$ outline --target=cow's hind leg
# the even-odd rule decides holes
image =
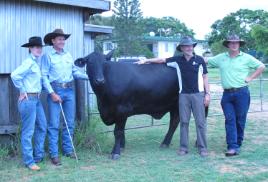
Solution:
[[[121,118],[117,120],[115,126],[114,130],[115,142],[113,149],[111,153],[111,159],[116,160],[120,158],[120,153],[121,143],[124,137],[124,131],[126,122],[126,118]]]
[[[160,146],[162,148],[168,148],[171,142],[173,135],[176,130],[177,127],[179,123],[179,114],[177,106],[175,110],[174,108],[174,110],[170,112],[170,122],[168,131],[163,141]]]

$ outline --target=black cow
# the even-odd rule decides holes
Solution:
[[[156,119],[162,118],[166,113],[170,112],[170,122],[168,131],[160,147],[168,147],[179,122],[178,95],[179,87],[175,69],[168,67],[164,64],[154,64],[140,65],[127,63],[111,62],[112,52],[107,55],[95,52],[83,58],[77,59],[74,63],[82,68],[86,63],[87,67],[87,73],[92,87],[97,97],[98,108],[103,122],[107,125],[115,124],[114,132],[115,142],[111,155],[111,159],[118,159],[120,156],[120,149],[125,148],[125,135],[124,131],[126,122],[129,116],[140,114],[147,114]]]

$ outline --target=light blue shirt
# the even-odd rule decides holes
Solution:
[[[31,54],[30,54],[27,59],[23,61],[21,65],[15,70],[11,73],[11,78],[16,88],[17,87],[20,91],[20,93],[40,93],[42,89],[41,71],[40,68],[39,64],[39,60]]]
[[[54,92],[52,87],[51,86],[50,82],[63,83],[67,83],[73,81],[73,79],[81,79],[88,80],[88,76],[85,74],[80,72],[74,64],[73,58],[72,57],[70,53],[64,50],[63,49],[61,53],[58,53],[53,47],[49,52],[42,57],[42,64],[41,69],[43,81],[44,88],[50,93]]]

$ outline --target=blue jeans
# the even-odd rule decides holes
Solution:
[[[249,87],[245,87],[233,92],[228,92],[224,91],[221,102],[221,104],[224,114],[225,118],[226,140],[227,144],[227,148],[228,150],[233,149],[239,151],[240,148],[242,144],[244,136],[244,132],[248,110],[250,105],[250,94],[248,88]]]
[[[48,95],[48,101],[49,115],[48,130],[49,150],[50,156],[51,158],[58,157],[58,145],[59,135],[60,121],[61,109],[59,103],[55,102],[52,100],[50,95]],[[73,136],[75,125],[74,121],[75,119],[75,102],[74,93],[72,88],[67,88],[53,87],[54,90],[56,94],[57,94],[61,97],[63,110],[67,121],[69,132],[70,130],[71,136]],[[69,135],[66,127],[64,122],[62,130],[62,148],[63,154],[69,154],[73,152],[73,151]]]
[[[38,98],[34,96],[28,96],[28,99],[23,100],[18,103],[18,107],[20,114],[22,122],[21,131],[21,145],[23,161],[26,166],[30,166],[34,164],[36,160],[39,160],[43,158],[45,153],[44,150],[44,143],[46,135],[47,125],[47,123],[45,115],[42,104],[39,98]],[[33,151],[32,142],[32,138],[34,135],[34,149]]]

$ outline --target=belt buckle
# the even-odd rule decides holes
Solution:
[[[62,88],[66,89],[67,87],[67,83],[62,83]]]

